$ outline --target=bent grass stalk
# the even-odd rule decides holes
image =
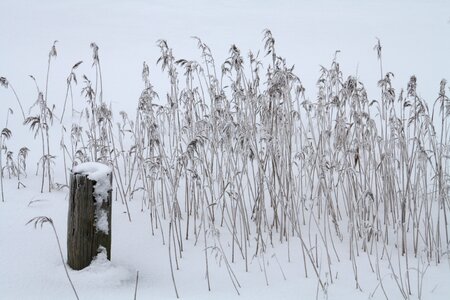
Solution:
[[[65,272],[76,298],[77,299],[79,300],[79,297],[72,281],[68,272],[68,271],[64,258],[58,235],[56,231],[56,229],[52,219],[48,217],[44,216],[39,216],[33,218],[26,223],[26,225],[31,224],[29,223],[34,223],[34,227],[37,228],[38,224],[42,228],[45,223],[49,223],[51,226],[53,230],[57,243],[60,256],[62,264],[63,264]]]

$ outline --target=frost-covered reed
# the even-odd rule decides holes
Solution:
[[[246,269],[253,256],[264,258],[267,248],[287,243],[287,257],[301,253],[305,276],[314,275],[323,291],[337,278],[334,267],[338,261],[349,260],[353,266],[355,287],[359,288],[360,273],[370,271],[375,273],[386,296],[379,264],[386,262],[403,297],[419,296],[427,265],[441,262],[450,252],[448,215],[450,183],[449,156],[450,103],[446,81],[442,80],[435,101],[422,99],[417,91],[418,79],[412,75],[405,89],[395,89],[392,84],[393,72],[384,73],[380,41],[374,47],[380,65],[379,96],[374,101],[357,77],[343,75],[336,55],[328,67],[322,67],[317,83],[315,100],[307,98],[301,81],[290,64],[276,52],[274,37],[269,30],[264,30],[264,56],[250,52],[246,58],[234,44],[229,48],[229,57],[222,63],[216,63],[210,48],[195,36],[202,60],[177,59],[165,39],[157,42],[161,55],[156,62],[168,79],[166,93],[160,97],[151,85],[150,66],[144,62],[142,71],[143,89],[136,103],[136,111],[122,112],[117,120],[104,98],[98,45],[91,43],[95,80],[91,81],[85,74],[81,92],[87,104],[80,113],[72,107],[72,130],[68,133],[63,126],[61,148],[72,165],[87,161],[101,161],[113,166],[115,195],[126,207],[129,220],[133,221],[129,201],[141,201],[141,209],[149,212],[151,234],[160,234],[163,243],[168,245],[169,260],[176,294],[176,269],[180,268],[185,240],[193,239],[204,254],[206,281],[210,290],[209,264],[214,257],[223,262],[234,287],[239,294],[240,284],[231,266],[241,260]],[[27,118],[27,123],[41,133],[43,149],[43,172],[47,171],[50,185],[50,156],[48,130],[53,114],[43,93],[39,92],[40,116]],[[72,89],[78,89],[75,72],[80,62],[71,69],[61,121],[62,125],[68,94],[73,101]],[[357,257],[366,255],[371,270],[361,270]],[[411,266],[411,257],[419,257],[423,265]]]

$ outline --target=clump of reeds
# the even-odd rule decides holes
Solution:
[[[231,264],[242,260],[247,271],[252,257],[265,257],[269,248],[287,242],[287,261],[296,253],[292,241],[299,240],[305,276],[313,272],[323,292],[336,278],[335,263],[348,259],[354,271],[355,288],[360,289],[360,273],[370,271],[375,273],[386,296],[381,265],[387,265],[402,296],[408,299],[413,292],[421,298],[423,278],[427,267],[433,261],[439,263],[449,250],[448,221],[450,181],[449,152],[450,103],[445,79],[441,82],[437,100],[431,105],[419,96],[417,77],[412,75],[404,90],[397,90],[392,84],[393,72],[384,73],[380,40],[374,47],[380,64],[379,97],[371,102],[363,83],[357,77],[344,75],[340,67],[337,51],[329,67],[322,66],[316,87],[316,98],[306,97],[304,86],[291,65],[277,53],[275,39],[270,30],[264,30],[264,57],[250,52],[246,58],[235,44],[230,47],[229,56],[221,65],[215,62],[211,49],[195,36],[201,60],[177,59],[166,40],[157,41],[161,54],[156,63],[168,77],[167,94],[160,99],[150,81],[150,66],[144,62],[142,72],[143,88],[135,112],[121,112],[118,122],[114,123],[114,113],[104,100],[98,45],[91,43],[95,81],[83,75],[84,84],[80,91],[87,103],[78,115],[74,113],[72,89],[76,88],[75,64],[69,75],[61,120],[62,125],[68,94],[72,103],[72,123],[70,133],[62,127],[62,149],[73,165],[85,161],[101,161],[113,167],[116,193],[126,207],[131,222],[128,201],[141,200],[141,210],[148,210],[152,235],[159,230],[164,244],[168,244],[169,261],[175,292],[178,297],[175,275],[181,264],[185,239],[193,239],[204,251],[205,273],[208,289],[212,287],[209,265],[213,256],[224,262],[232,284],[238,294],[240,286]],[[38,90],[39,115],[27,118],[25,122],[41,136],[43,151],[42,172],[47,171],[50,185],[50,160],[48,129],[52,124],[53,110],[48,107],[46,94]],[[357,258],[364,254],[370,262],[370,270],[361,270]],[[347,245],[347,253],[338,252],[338,243]],[[412,257],[423,266],[412,267]],[[48,60],[54,56],[53,47]]]

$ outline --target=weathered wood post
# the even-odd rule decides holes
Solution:
[[[70,190],[68,216],[67,249],[68,265],[75,270],[80,270],[88,266],[91,262],[93,258],[97,256],[98,252],[105,251],[109,261],[111,257],[111,213],[112,205],[111,201],[112,197],[112,171],[110,167],[100,163],[89,162],[81,164],[73,168],[70,178]]]

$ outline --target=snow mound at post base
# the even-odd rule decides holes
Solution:
[[[99,247],[97,256],[93,260],[89,266],[79,271],[75,271],[71,270],[71,275],[76,282],[80,285],[86,287],[98,289],[100,284],[101,288],[115,287],[131,284],[134,280],[134,275],[132,271],[122,266],[115,265],[107,259],[106,249],[103,247]]]

